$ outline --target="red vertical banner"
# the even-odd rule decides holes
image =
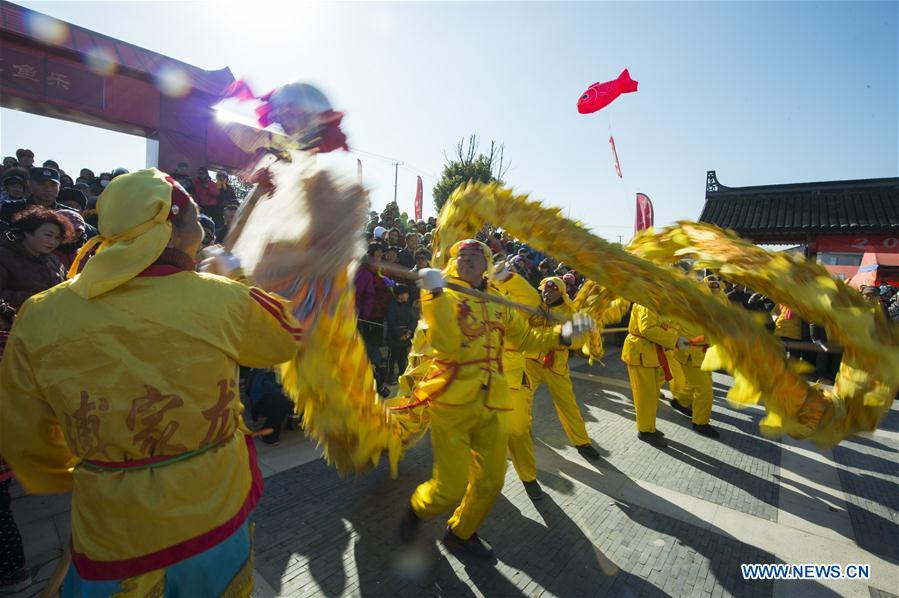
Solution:
[[[362,182],[363,175],[362,174],[362,164],[361,159],[357,159],[357,178],[360,185]]]
[[[415,198],[414,205],[415,221],[422,220],[423,200],[423,189],[422,180],[420,176],[417,179],[416,195]]]
[[[641,193],[636,193],[636,207],[635,234],[643,230],[653,227],[653,221],[654,217],[653,208],[650,198],[646,195]]]
[[[614,162],[614,166],[617,174],[619,178],[623,178],[622,172],[620,166],[619,160],[617,154],[614,138],[613,136],[610,136],[609,142],[611,146]]]

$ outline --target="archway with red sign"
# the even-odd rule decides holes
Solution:
[[[253,157],[235,145],[214,117],[212,108],[234,79],[229,69],[209,71],[2,0],[0,4],[0,106],[144,137],[148,140],[147,165],[170,171],[182,160],[194,166],[205,165],[234,171],[247,166]]]

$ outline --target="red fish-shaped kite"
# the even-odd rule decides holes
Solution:
[[[580,97],[577,103],[578,112],[582,114],[590,114],[598,111],[614,101],[617,97],[623,93],[637,92],[638,82],[631,79],[627,68],[625,69],[618,78],[612,81],[602,82],[598,82],[590,86]]]

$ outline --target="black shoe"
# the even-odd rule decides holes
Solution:
[[[720,438],[720,433],[716,430],[709,424],[695,424],[695,422],[692,426],[694,431],[699,434],[706,437],[716,439]]]
[[[276,438],[271,435],[262,436],[262,442],[269,446],[275,447],[280,446],[280,439]]]
[[[645,442],[657,447],[663,447],[667,446],[667,443],[662,436],[662,433],[658,431],[654,432],[638,432],[638,439]]]
[[[410,504],[403,516],[400,527],[400,538],[402,543],[407,543],[414,537],[421,522],[421,519],[416,514]]]
[[[456,549],[461,550],[468,554],[479,558],[488,559],[493,558],[493,549],[489,543],[479,538],[475,532],[468,540],[460,538],[453,533],[451,529],[447,526],[443,539],[445,546],[451,550]]]
[[[377,391],[379,395],[385,398],[389,397],[391,394],[391,392],[387,385],[383,385],[379,387]]]
[[[673,397],[670,401],[671,407],[676,410],[688,417],[692,417],[692,407],[686,407],[682,405]]]
[[[589,460],[597,460],[601,458],[600,454],[592,445],[588,443],[589,444],[579,445],[575,447],[581,456]]]
[[[523,482],[526,492],[528,496],[531,500],[538,500],[542,499],[543,495],[542,489],[537,481],[533,480],[534,481],[527,481]]]
[[[27,588],[32,585],[33,579],[27,567],[22,568],[6,575],[0,576],[0,594],[16,593]]]

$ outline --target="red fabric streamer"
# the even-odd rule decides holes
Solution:
[[[623,178],[622,172],[621,170],[614,139],[614,137],[610,135],[609,141],[610,142],[614,160],[614,166],[617,174],[619,178]]]
[[[422,219],[423,201],[423,189],[422,180],[420,176],[417,179],[416,195],[415,197],[414,206],[415,220],[417,221]]]
[[[635,234],[647,229],[653,227],[653,222],[654,216],[653,207],[651,201],[647,195],[640,193],[636,193],[636,207]]]

